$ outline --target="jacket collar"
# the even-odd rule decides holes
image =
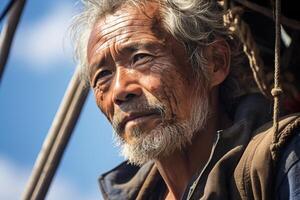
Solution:
[[[220,136],[220,142],[213,156],[212,160],[203,176],[206,181],[207,174],[220,157],[221,157],[228,151],[234,147],[244,143],[244,141],[249,140],[251,132],[264,123],[270,120],[270,104],[261,94],[253,94],[241,97],[237,101],[236,105],[231,111],[234,124],[230,128],[223,130]],[[140,190],[145,190],[145,182],[152,180],[160,183],[163,187],[162,179],[158,172],[153,172],[156,168],[152,161],[145,164],[141,167],[138,167],[130,164],[125,161],[115,168],[100,176],[99,180],[100,188],[105,199],[136,199],[138,195],[141,195]],[[197,176],[191,180],[192,184]],[[150,188],[147,184],[146,182],[146,188]]]

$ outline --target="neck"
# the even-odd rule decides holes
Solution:
[[[202,131],[197,133],[191,145],[188,146],[183,150],[176,151],[166,158],[161,159],[156,161],[156,165],[160,173],[166,184],[168,189],[168,193],[167,197],[171,199],[181,199],[188,184],[190,180],[194,174],[201,171],[205,165],[209,158],[213,143],[216,129],[212,127],[207,127],[205,132]]]
[[[225,113],[215,109],[215,113],[219,113],[206,120],[210,123],[206,124],[205,128],[195,134],[191,144],[187,146],[184,150],[180,150],[176,151],[167,157],[155,161],[155,162],[160,174],[164,180],[167,186],[168,190],[167,194],[166,199],[181,199],[184,193],[187,186],[193,175],[200,172],[204,167],[208,160],[211,152],[214,140],[217,130],[225,128],[229,126],[230,122]],[[216,109],[219,107],[213,103]]]

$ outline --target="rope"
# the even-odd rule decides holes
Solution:
[[[264,64],[262,60],[259,55],[259,51],[257,47],[254,39],[251,33],[250,27],[240,18],[240,16],[243,11],[244,10],[240,7],[235,7],[233,8],[228,10],[226,14],[224,16],[224,20],[225,26],[227,26],[229,30],[230,31],[238,35],[238,36],[243,44],[243,50],[247,56],[249,61],[250,66],[253,74],[254,79],[259,89],[264,96],[269,97],[270,91],[266,83],[266,81],[264,77],[263,68]]]
[[[224,23],[227,28],[232,32],[237,34],[243,44],[243,49],[249,60],[249,63],[256,83],[261,93],[267,97],[269,96],[269,89],[264,78],[263,69],[263,61],[259,56],[259,52],[256,46],[256,44],[252,36],[249,26],[239,17],[243,11],[243,9],[239,7],[235,7],[228,10],[224,17]],[[274,86],[272,90],[271,89],[271,94],[274,100],[273,115],[273,128],[274,132],[272,140],[271,152],[273,152],[273,148],[276,148],[276,144],[278,143],[278,121],[280,110],[279,108],[280,104],[280,96],[283,92],[280,86],[280,47],[281,25],[280,17],[281,11],[281,0],[276,0],[275,7],[275,52],[274,75]],[[276,156],[272,153],[272,158],[276,161]]]
[[[289,123],[284,129],[284,130],[280,132],[280,137],[276,138],[278,139],[277,143],[272,143],[271,146],[271,155],[273,160],[276,161],[277,161],[280,155],[280,151],[288,142],[294,135],[293,133],[297,133],[295,130],[300,128],[300,118],[297,118],[293,123]],[[279,136],[278,133],[277,136]]]
[[[280,20],[281,6],[281,2],[280,0],[276,0],[275,5],[275,34],[276,32],[275,39],[275,54],[274,75],[274,87],[271,92],[272,95],[274,99],[273,116],[273,127],[274,131],[272,144],[276,144],[278,141],[278,119],[280,110],[279,109],[280,99],[279,99],[282,92],[282,90],[280,87],[280,39],[281,27]],[[273,155],[272,153],[273,160],[274,159],[276,159]]]

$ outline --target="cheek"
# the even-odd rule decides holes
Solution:
[[[98,89],[94,89],[94,95],[96,102],[97,105],[101,110],[103,113],[103,105],[102,107],[103,101],[103,92]]]
[[[95,89],[94,91],[94,95],[96,102],[97,105],[100,109],[102,113],[106,116],[109,121],[111,121],[113,114],[113,106],[109,105],[111,104],[109,100],[109,95],[98,89]]]
[[[181,74],[177,71],[175,66],[168,62],[164,62],[164,60],[159,61],[161,62],[157,62],[152,66],[150,71],[147,76],[141,79],[142,85],[144,85],[148,92],[155,96],[159,101],[165,105],[168,118],[172,119],[176,117],[180,118],[182,109],[180,109],[182,97],[187,98],[184,89],[183,91],[184,82],[185,82]]]

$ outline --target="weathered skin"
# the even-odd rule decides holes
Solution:
[[[188,60],[183,47],[177,42],[166,34],[154,32],[159,25],[158,22],[157,10],[153,4],[147,11],[147,16],[138,9],[129,9],[123,8],[112,15],[107,16],[98,21],[91,34],[88,47],[88,61],[90,64],[90,79],[98,105],[111,122],[115,115],[128,116],[132,112],[138,112],[129,109],[132,104],[137,104],[150,99],[154,99],[166,106],[166,119],[171,120],[183,120],[188,118],[191,111],[191,97],[194,90],[190,78],[192,73],[191,68],[187,62],[181,62]],[[161,120],[159,115],[153,115],[146,117],[141,117],[138,123],[131,122],[126,124],[123,137],[129,142],[131,141],[130,132],[132,126],[139,126],[144,127],[147,131],[153,129]],[[129,99],[128,96],[133,95]]]
[[[227,77],[229,70],[228,46],[223,42],[216,42],[207,48],[208,61],[207,68],[211,75],[209,87],[196,94],[194,92],[199,81],[196,81],[183,46],[163,30],[160,25],[159,6],[155,3],[149,3],[141,9],[125,5],[112,14],[108,14],[97,21],[91,33],[88,46],[89,78],[94,91],[97,104],[111,123],[119,122],[119,133],[126,143],[131,143],[135,142],[134,128],[138,127],[145,134],[150,134],[152,129],[162,123],[188,120],[192,111],[192,104],[198,95],[209,95],[210,105],[213,109],[214,116],[208,120],[204,134],[199,133],[187,149],[175,152],[167,158],[155,161],[159,171],[168,187],[167,199],[179,199],[183,194],[185,188],[192,175],[203,167],[208,158],[216,130],[223,126],[219,121],[224,116],[218,109],[218,94],[217,86]],[[149,101],[163,106],[165,111],[163,116],[156,112],[156,109],[144,109],[144,105],[149,105]],[[212,55],[216,48],[218,52],[218,59],[213,59],[217,55]],[[122,125],[122,120],[128,117],[131,119]],[[138,118],[130,118],[130,116],[134,116],[138,113]]]

